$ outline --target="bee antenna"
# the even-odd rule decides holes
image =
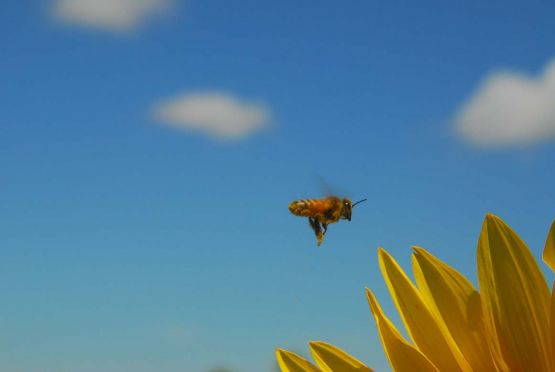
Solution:
[[[366,198],[364,199],[363,199],[359,201],[358,201],[352,205],[352,207],[356,206],[358,204],[363,202],[367,200]]]

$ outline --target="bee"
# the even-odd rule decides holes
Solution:
[[[318,247],[322,244],[325,235],[329,224],[337,222],[342,219],[351,221],[352,211],[353,207],[362,202],[368,199],[363,199],[353,204],[351,200],[347,198],[342,199],[336,196],[329,196],[322,199],[302,199],[293,201],[289,205],[290,212],[297,216],[308,217],[309,224],[316,236]]]

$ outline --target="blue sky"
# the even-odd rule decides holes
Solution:
[[[0,284],[0,368],[12,371],[206,371],[223,365],[234,371],[272,371],[276,346],[308,354],[307,341],[320,340],[336,344],[378,370],[389,370],[364,293],[365,286],[373,290],[388,316],[401,325],[377,266],[377,246],[384,246],[410,273],[410,245],[422,246],[475,281],[475,248],[483,217],[488,211],[499,215],[522,236],[539,259],[548,229],[555,215],[555,114],[548,104],[554,100],[555,5],[547,2],[466,2],[462,4],[352,1],[346,4],[336,2],[202,1],[148,0],[138,5],[128,1],[60,1],[4,1],[0,15]],[[330,226],[323,246],[318,249],[307,222],[290,214],[286,205],[295,198],[322,197],[320,177],[352,199],[369,198],[354,211],[352,221]]]

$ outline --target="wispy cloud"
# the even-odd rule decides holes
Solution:
[[[455,116],[455,124],[457,132],[468,141],[482,147],[498,147],[514,145],[526,145],[547,140],[555,140],[555,60],[553,60],[538,78],[532,78],[516,72],[497,72],[487,76],[481,85]]]
[[[92,28],[104,29],[109,31],[118,32],[128,32],[137,28],[150,17],[163,14],[169,10],[173,0],[54,0],[52,7],[52,14],[55,19],[61,22]]]
[[[164,101],[156,105],[154,112],[155,119],[161,123],[180,129],[190,131],[195,131],[221,139],[230,140],[241,139],[266,126],[270,119],[270,113],[267,107],[260,104],[245,102],[229,94],[217,92],[184,94]]]

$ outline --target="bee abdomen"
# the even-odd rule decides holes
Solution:
[[[310,209],[312,205],[313,205],[315,201],[313,200],[299,199],[301,200],[296,200],[292,202],[289,204],[289,208],[290,212],[296,215],[301,216],[308,216],[310,213]]]

